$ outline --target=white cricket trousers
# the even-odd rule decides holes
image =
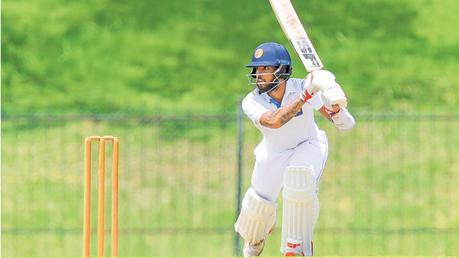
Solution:
[[[273,153],[265,149],[259,149],[255,151],[256,158],[251,181],[251,184],[257,194],[269,201],[276,202],[283,185],[283,174],[288,166],[312,166],[315,179],[318,183],[322,174],[328,155],[328,144],[326,136],[323,131],[319,131],[319,140],[308,140],[299,144],[297,147],[280,152]],[[264,148],[264,146],[258,146],[257,148]]]

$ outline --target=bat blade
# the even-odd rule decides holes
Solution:
[[[322,69],[323,65],[308,36],[297,14],[290,1],[291,0],[269,0],[273,10],[282,29],[308,72],[313,72],[311,71]]]

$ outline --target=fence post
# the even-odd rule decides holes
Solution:
[[[235,222],[239,215],[241,208],[241,199],[242,179],[242,175],[243,159],[242,155],[243,149],[243,113],[241,105],[242,99],[241,97],[237,103],[236,111],[237,129],[237,169],[236,192],[236,208],[237,206],[235,217]],[[239,234],[235,231],[234,240],[234,255],[238,257],[241,252],[240,241]]]

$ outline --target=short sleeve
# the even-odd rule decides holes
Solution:
[[[242,108],[244,112],[254,124],[258,126],[260,125],[259,120],[262,114],[270,110],[268,110],[268,109],[261,104],[256,101],[251,92],[251,94],[247,95],[242,102]]]

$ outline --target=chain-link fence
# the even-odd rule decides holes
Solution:
[[[261,137],[248,120],[237,114],[211,116],[95,116],[89,117],[19,116],[2,118],[2,250],[4,256],[79,256],[82,251],[83,181],[83,139],[90,135],[117,135],[120,139],[119,256],[226,256],[235,254],[240,240],[236,241],[233,228],[240,196],[249,187],[253,158],[252,151]],[[459,115],[361,114],[357,116],[357,126],[350,132],[341,134],[323,119],[316,118],[329,137],[329,157],[320,185],[321,212],[315,232],[315,254],[320,255],[453,255],[459,253],[459,188],[459,135]],[[280,228],[269,237],[264,255],[278,255]],[[105,194],[109,196],[110,182],[107,177]],[[96,235],[92,234],[93,253]],[[107,196],[107,220],[110,207]],[[92,220],[95,233],[95,211]],[[97,200],[94,190],[92,200]],[[109,251],[109,240],[105,248]]]

